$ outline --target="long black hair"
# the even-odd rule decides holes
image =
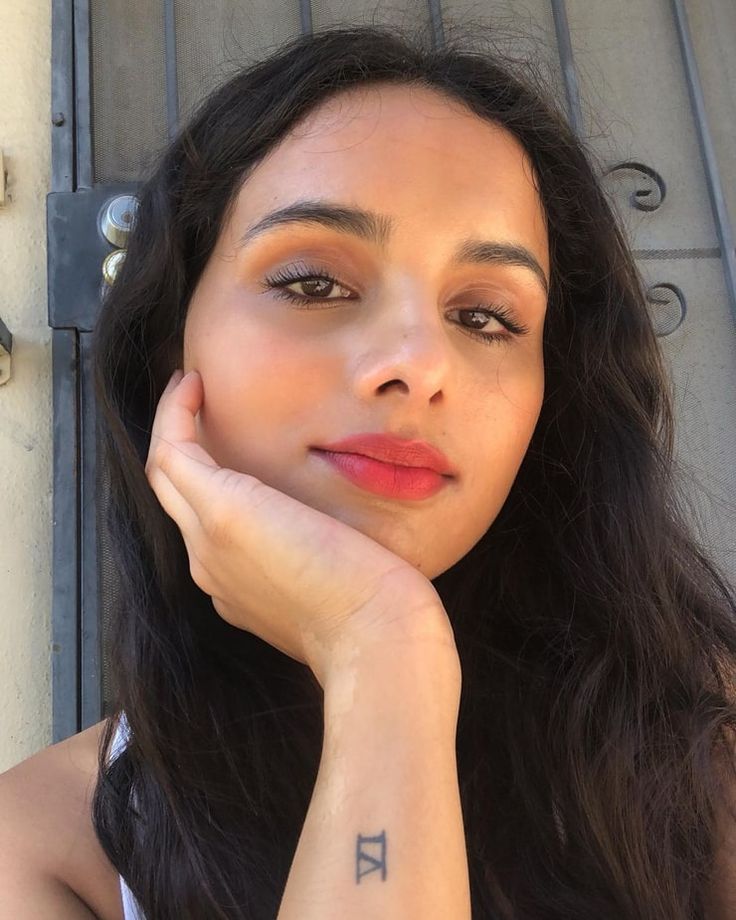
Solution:
[[[181,365],[183,328],[189,300],[247,174],[302,116],[344,88],[379,83],[426,86],[464,103],[468,110],[514,134],[531,157],[548,225],[552,283],[544,331],[545,397],[537,426],[507,500],[488,531],[460,561],[433,580],[453,625],[463,672],[457,751],[474,918],[692,920],[704,917],[704,892],[714,856],[716,815],[725,796],[721,764],[736,717],[731,680],[736,657],[735,590],[693,535],[681,486],[675,476],[672,394],[638,271],[599,178],[602,171],[540,82],[495,52],[463,45],[462,30],[448,34],[441,49],[391,27],[339,27],[292,39],[270,56],[244,68],[204,99],[146,175],[126,260],[102,307],[95,335],[95,383],[103,436],[101,459],[109,475],[109,530],[121,581],[108,638],[114,711],[103,735],[92,818],[108,859],[129,883],[149,920],[274,919],[313,790],[321,752],[323,721],[321,688],[307,667],[224,621],[192,579],[183,538],[150,489],[144,470],[154,410],[172,370]],[[124,710],[132,733],[126,753],[106,765],[115,719]]]

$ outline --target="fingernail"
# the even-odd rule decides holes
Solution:
[[[182,371],[178,369],[173,372],[168,381],[164,389],[164,393],[169,393],[175,389],[179,384],[181,380],[182,376]]]

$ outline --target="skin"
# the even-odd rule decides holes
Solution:
[[[545,218],[529,160],[519,142],[507,131],[476,116],[454,100],[426,87],[384,86],[344,90],[309,114],[248,174],[192,297],[184,333],[183,369],[201,373],[205,395],[197,419],[197,440],[221,466],[244,472],[372,537],[432,579],[448,569],[477,543],[503,506],[527,449],[541,409],[544,392],[543,329],[548,296],[529,268],[500,264],[450,266],[450,253],[468,236],[520,244],[532,252],[549,279],[549,255]],[[459,474],[441,492],[420,501],[400,501],[370,494],[350,482],[309,449],[359,432],[388,432],[429,441],[445,453]],[[242,246],[238,242],[247,229],[268,212],[306,197],[359,206],[392,218],[396,225],[385,247],[329,228],[307,223],[276,228]],[[304,260],[337,278],[337,286],[289,283],[291,292],[316,295],[312,310],[282,299],[263,280],[282,269],[305,275]],[[504,305],[530,333],[516,337],[491,316],[482,331],[508,333],[503,342],[483,342],[468,335],[472,318],[452,311],[480,305]]]

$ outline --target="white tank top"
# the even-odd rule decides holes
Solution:
[[[134,896],[122,876],[119,876],[120,887],[122,898],[124,920],[146,920],[145,916]],[[115,732],[112,742],[110,756],[110,763],[125,748],[129,735],[129,728],[125,714],[122,713]]]

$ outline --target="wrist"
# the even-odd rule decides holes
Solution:
[[[441,612],[433,610],[417,611],[414,617],[395,621],[376,630],[361,630],[343,635],[329,659],[321,683],[326,697],[341,698],[348,702],[359,694],[379,701],[383,696],[394,706],[397,700],[410,701],[410,697],[421,697],[426,704],[435,696],[437,705],[455,710],[459,704],[461,685],[461,666],[450,624],[442,607]]]
[[[358,648],[354,656],[344,662],[337,662],[328,673],[324,688],[325,738],[333,740],[347,733],[366,733],[382,744],[401,744],[431,737],[437,742],[455,737],[461,694],[461,671],[457,653],[446,646],[434,643],[393,648],[378,645]]]
[[[392,604],[372,602],[354,613],[328,641],[312,641],[308,663],[325,693],[330,683],[352,678],[358,670],[364,675],[374,668],[387,674],[393,673],[393,666],[400,663],[406,656],[426,662],[426,668],[438,667],[455,674],[458,684],[460,679],[460,664],[451,623],[442,604],[437,600],[407,604],[396,598]]]

